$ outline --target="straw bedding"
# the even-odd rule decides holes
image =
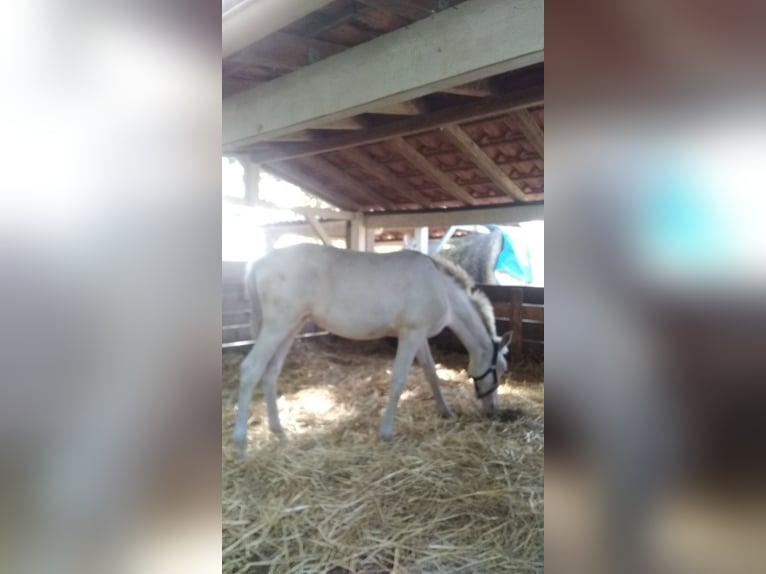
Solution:
[[[280,572],[337,574],[543,572],[543,388],[540,369],[515,370],[511,385],[507,378],[499,390],[501,406],[521,409],[525,414],[510,423],[483,419],[464,369],[467,361],[463,355],[436,355],[446,400],[456,414],[456,421],[440,418],[420,368],[413,368],[397,412],[394,443],[386,444],[379,439],[378,430],[386,400],[394,349],[385,343],[352,343],[329,337],[296,341],[279,381],[281,419],[288,438],[283,442],[269,434],[262,393],[256,391],[250,423],[248,458],[242,463],[235,459],[230,437],[234,418],[240,355],[224,355],[223,424],[223,573],[254,574]]]

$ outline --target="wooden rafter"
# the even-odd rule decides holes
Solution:
[[[369,7],[363,6],[359,6],[352,4],[350,9],[346,9],[339,11],[333,15],[329,15],[318,11],[308,15],[304,20],[304,29],[308,30],[306,35],[314,38],[325,32],[330,31],[355,19],[365,14],[369,9]]]
[[[543,158],[544,156],[544,134],[537,121],[529,110],[524,109],[515,111],[510,114],[513,124],[511,127],[516,127],[521,131],[535,151]]]
[[[474,197],[460,186],[451,178],[443,173],[414,147],[401,137],[396,137],[386,143],[392,147],[401,155],[429,178],[439,185],[444,191],[458,199],[470,205],[474,205],[478,202]]]
[[[319,238],[324,244],[324,245],[332,246],[332,240],[316,217],[312,215],[305,215],[306,220]]]
[[[265,65],[287,70],[295,70],[345,50],[345,46],[310,38],[306,38],[282,32],[276,32],[233,55],[228,61],[250,65]]]
[[[327,123],[319,124],[311,126],[314,129],[341,130],[359,130],[364,129],[367,125],[364,120],[358,117],[349,117],[346,118]]]
[[[397,209],[393,203],[368,188],[361,182],[356,180],[340,169],[328,161],[322,158],[313,156],[301,159],[303,164],[332,181],[353,195],[364,199],[373,206],[381,206],[386,209],[391,210]]]
[[[359,3],[372,8],[377,8],[397,15],[412,21],[418,20],[422,18],[430,16],[435,10],[430,9],[424,6],[420,6],[416,3],[405,0],[355,0]],[[433,6],[437,6],[436,1]]]
[[[542,70],[530,76],[540,76],[540,83],[523,87],[500,96],[483,100],[479,100],[418,116],[409,117],[380,126],[313,142],[287,143],[279,145],[269,144],[256,145],[250,148],[252,160],[256,163],[274,161],[324,153],[330,151],[378,142],[397,136],[406,136],[433,130],[446,123],[461,123],[491,117],[543,103]]]
[[[309,130],[300,130],[302,131],[295,132],[281,136],[276,141],[290,142],[305,141],[314,141],[317,137],[314,133]]]
[[[470,157],[480,170],[496,184],[503,193],[520,201],[526,201],[527,199],[522,189],[508,177],[465,131],[459,125],[453,124],[444,127],[443,131],[458,148]]]
[[[356,211],[360,208],[360,205],[347,196],[338,193],[334,190],[318,182],[292,166],[283,162],[269,164],[262,167],[267,171],[272,173],[281,179],[299,187],[311,193],[333,205],[345,210]]]
[[[498,94],[497,90],[493,85],[490,79],[484,79],[442,90],[443,92],[458,95],[477,97],[486,97]]]
[[[416,99],[414,100],[406,101],[371,110],[370,113],[390,115],[404,115],[409,116],[418,115],[428,112],[428,107],[425,101],[420,99]]]
[[[375,177],[401,195],[406,197],[422,207],[429,207],[432,203],[417,190],[410,185],[406,180],[399,179],[389,168],[376,162],[366,153],[358,149],[351,148],[343,151],[342,154],[349,160],[361,168],[362,170]]]
[[[257,2],[241,2],[226,11],[222,19],[222,56],[226,57],[259,40],[266,37],[293,22],[329,4],[332,0],[302,0],[298,1],[276,0],[264,0]]]

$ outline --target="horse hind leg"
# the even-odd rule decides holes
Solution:
[[[438,409],[442,415],[447,418],[455,418],[454,414],[446,402],[441,391],[440,380],[436,371],[434,362],[427,340],[418,350],[417,355],[417,359],[423,370],[426,378],[431,388]]]
[[[284,335],[273,334],[262,331],[251,350],[242,362],[240,368],[240,380],[237,413],[233,434],[233,441],[239,458],[244,458],[247,438],[247,427],[250,411],[250,405],[254,391],[263,379],[269,365],[280,347],[280,343],[284,340]]]
[[[285,338],[276,351],[268,365],[267,369],[263,376],[264,395],[269,421],[269,427],[272,433],[284,439],[284,432],[281,426],[278,412],[276,387],[278,378],[290,349],[295,336],[302,326],[302,322]]]

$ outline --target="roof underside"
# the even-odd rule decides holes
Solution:
[[[543,134],[544,130],[543,86],[543,64],[537,65],[448,88],[382,108],[274,137],[265,137],[227,151],[243,155],[279,177],[293,183],[343,209],[367,211],[389,211],[515,203],[544,200]],[[439,0],[336,0],[223,60],[223,93],[224,97],[261,85],[386,34],[463,2]]]

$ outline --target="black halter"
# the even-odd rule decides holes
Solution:
[[[483,374],[472,378],[474,383],[476,396],[477,400],[483,398],[491,394],[498,388],[497,365],[497,360],[499,352],[499,347],[497,342],[493,341],[493,355],[491,364]],[[478,382],[479,381],[491,373],[493,376],[493,384],[491,388],[483,392],[483,393],[479,391]]]

